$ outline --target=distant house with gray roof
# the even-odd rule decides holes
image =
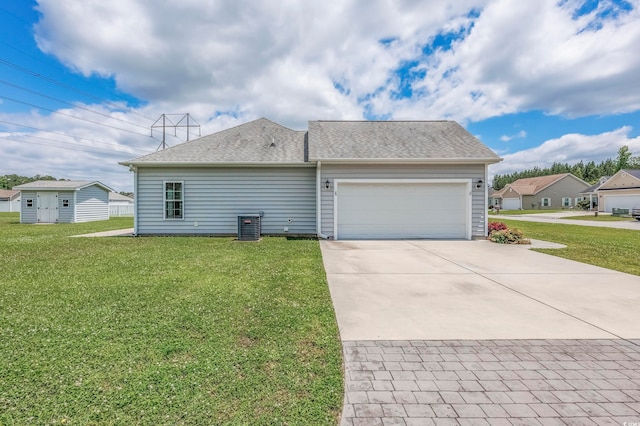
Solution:
[[[41,180],[16,186],[12,189],[21,191],[20,223],[72,223],[105,220],[109,220],[109,192],[114,191],[107,186],[97,181],[65,181]]]
[[[613,209],[626,209],[630,210],[636,207],[640,206],[640,170],[636,169],[621,169],[603,183],[595,190],[598,198],[598,211],[611,213]]]
[[[485,237],[487,232],[487,166],[502,159],[457,123],[450,121],[310,121],[306,131],[292,130],[263,118],[167,149],[120,163],[134,172],[135,213],[134,227],[136,235],[233,235],[237,233],[238,215],[260,215],[262,235],[316,235],[322,238],[348,239],[397,238],[462,238]]]
[[[20,212],[20,192],[12,190],[0,189],[0,212]]]

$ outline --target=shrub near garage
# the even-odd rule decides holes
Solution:
[[[493,242],[501,244],[531,244],[530,240],[525,238],[523,232],[517,229],[509,229],[504,223],[500,222],[490,222],[488,227],[489,233],[488,239]]]

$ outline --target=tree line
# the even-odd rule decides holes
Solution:
[[[67,179],[57,179],[54,177],[47,175],[42,176],[38,174],[32,177],[21,176],[14,174],[10,174],[1,176],[0,177],[0,189],[11,189],[15,186],[40,180],[53,180],[51,181],[61,180],[63,181]]]
[[[629,149],[629,147],[625,145],[618,150],[618,155],[616,159],[607,159],[598,163],[591,161],[586,163],[581,161],[572,165],[565,163],[554,162],[550,167],[540,168],[539,167],[509,174],[499,175],[495,175],[492,182],[492,186],[495,190],[499,190],[508,184],[520,179],[566,173],[570,173],[582,179],[591,184],[595,184],[602,176],[611,176],[621,169],[640,169],[640,157],[634,157]]]

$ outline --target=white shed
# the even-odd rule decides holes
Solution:
[[[114,191],[107,186],[97,181],[37,181],[16,186],[13,190],[20,190],[21,198],[20,223],[72,223],[105,220],[109,220],[109,192]]]

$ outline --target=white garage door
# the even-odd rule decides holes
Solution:
[[[337,187],[337,239],[378,239],[409,238],[470,238],[468,230],[470,221],[468,188],[465,183],[354,183],[340,182]]]
[[[615,196],[611,195],[605,195],[603,199],[604,199],[605,212],[612,212],[613,207],[614,208],[628,209],[630,210],[635,207],[640,205],[640,196],[638,195]]]
[[[518,210],[521,208],[520,203],[520,199],[518,198],[515,199],[511,198],[504,198],[503,200],[502,209],[505,210]]]

